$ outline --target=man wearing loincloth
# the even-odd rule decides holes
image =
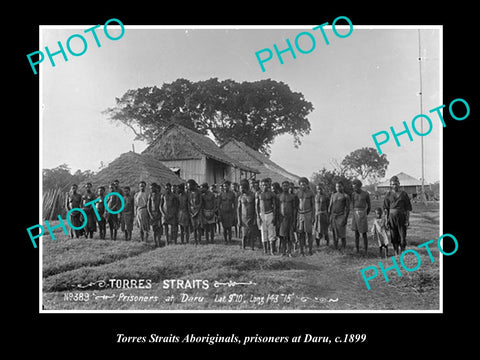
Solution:
[[[278,235],[280,240],[279,249],[283,256],[287,255],[292,257],[292,242],[294,238],[293,234],[294,230],[294,220],[297,216],[296,199],[294,194],[289,191],[290,185],[289,181],[286,180],[282,182],[282,192],[278,194],[278,203],[279,209],[277,218],[279,222]]]
[[[190,221],[194,236],[195,245],[201,242],[202,211],[202,200],[201,193],[197,187],[197,183],[192,179],[187,180],[188,198],[188,208],[190,216]]]
[[[182,183],[178,185],[178,201],[179,205],[178,212],[178,222],[180,230],[180,239],[182,244],[189,242],[190,230],[190,226],[191,224],[189,210],[188,195],[185,189],[185,184]]]
[[[210,191],[209,188],[208,183],[204,183],[201,185],[202,199],[203,223],[203,228],[205,232],[206,243],[210,241],[213,245],[214,240],[214,236],[216,221],[217,203],[215,194]]]
[[[241,179],[240,186],[241,194],[238,200],[237,211],[237,217],[239,220],[239,224],[242,229],[242,248],[246,250],[246,247],[250,245],[252,250],[254,250],[254,240],[255,230],[259,231],[256,225],[255,200],[255,193],[249,190],[249,182],[245,179]]]
[[[161,194],[160,206],[160,210],[162,214],[163,224],[165,232],[166,240],[166,244],[170,244],[171,240],[175,244],[177,243],[178,229],[178,220],[179,200],[177,194],[172,192],[172,185],[168,182],[165,186],[165,190],[163,194]]]
[[[152,226],[153,235],[154,243],[156,247],[160,247],[160,243],[162,232],[162,214],[160,210],[161,193],[160,195],[161,187],[156,183],[152,183],[150,186],[150,192],[148,196],[147,205],[149,216],[150,225]]]
[[[353,210],[352,225],[352,229],[355,233],[355,240],[356,252],[359,253],[359,244],[360,234],[362,234],[364,245],[365,254],[367,254],[368,244],[368,238],[367,234],[368,230],[368,224],[367,217],[370,211],[371,207],[370,199],[369,194],[365,191],[361,189],[362,185],[361,181],[357,179],[352,181],[353,189],[354,190],[351,197],[352,206]]]
[[[385,196],[383,206],[387,220],[387,224],[390,231],[392,245],[393,245],[395,255],[397,255],[405,250],[406,244],[407,227],[409,226],[409,221],[410,211],[412,211],[412,206],[408,194],[404,191],[400,189],[400,182],[397,176],[393,176],[390,180],[391,191],[390,189]]]
[[[257,198],[261,191],[259,185],[259,181],[255,179],[251,179],[250,182],[250,190],[254,193],[255,197],[255,201],[257,201]],[[257,243],[261,243],[261,237],[260,228],[255,218],[256,227],[253,231],[252,239],[253,245],[254,246],[256,242]]]
[[[150,227],[148,209],[147,210],[148,200],[148,196],[145,191],[146,185],[145,181],[140,181],[138,185],[139,189],[136,193],[134,197],[135,215],[136,223],[140,230],[140,235],[141,241],[148,241],[149,229]]]
[[[309,182],[307,178],[303,177],[299,179],[299,190],[297,193],[298,200],[297,223],[296,231],[299,238],[301,256],[305,256],[304,249],[307,240],[308,241],[309,255],[313,255],[313,224],[314,218],[313,214],[315,203],[314,195],[309,186]]]
[[[220,219],[222,226],[223,230],[223,234],[225,243],[232,241],[232,227],[234,226],[236,217],[237,200],[234,193],[230,188],[231,184],[227,179],[223,184],[223,192],[220,193],[218,200],[218,208]]]
[[[316,184],[315,205],[315,213],[314,230],[317,247],[319,247],[321,238],[324,237],[327,247],[329,244],[329,238],[328,231],[329,219],[328,212],[329,198],[324,192],[321,184]]]
[[[134,217],[134,198],[132,194],[131,195],[131,190],[129,186],[125,186],[123,194],[124,202],[124,209],[122,212],[121,230],[123,231],[125,236],[125,240],[131,240],[132,236]]]
[[[117,237],[117,232],[120,224],[118,220],[119,216],[118,213],[111,213],[116,212],[121,208],[121,201],[119,197],[115,195],[108,196],[107,205],[107,209],[111,210],[107,211],[106,218],[110,231],[110,238],[115,241]],[[116,192],[115,184],[111,183],[109,186],[109,193]]]
[[[65,207],[67,212],[74,208],[82,208],[82,195],[77,192],[78,188],[78,184],[73,184],[67,197],[65,201]],[[82,227],[84,220],[82,214],[78,211],[74,211],[70,213],[70,223],[75,227]],[[70,229],[70,235],[73,240],[74,235],[77,239],[85,232],[83,228],[79,230]]]
[[[338,240],[341,239],[341,249],[345,251],[346,245],[346,227],[349,213],[350,209],[350,197],[344,191],[344,187],[342,181],[337,181],[335,185],[336,191],[331,197],[328,211],[330,215],[331,223],[332,230],[335,249],[339,248],[338,247]]]
[[[97,198],[100,200],[95,203],[96,209],[97,215],[98,213],[99,218],[96,219],[98,224],[99,231],[99,235],[100,239],[104,240],[106,236],[106,220],[105,213],[106,211],[104,203],[105,193],[105,186],[101,186],[97,188]]]
[[[83,205],[83,209],[87,216],[87,223],[84,229],[86,238],[93,238],[93,233],[97,231],[96,222],[96,215],[94,210],[92,206],[85,206],[85,204],[95,200],[97,196],[92,190],[92,183],[88,182],[85,186],[85,192],[82,197]]]
[[[268,179],[263,179],[260,184],[261,191],[256,198],[256,203],[257,223],[259,226],[261,234],[261,240],[263,245],[264,253],[268,255],[268,244],[270,241],[270,254],[274,256],[274,249],[273,244],[276,239],[275,224],[276,210],[276,196],[270,189],[270,183]]]

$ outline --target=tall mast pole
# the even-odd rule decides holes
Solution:
[[[420,114],[423,114],[423,100],[422,77],[422,67],[421,46],[421,42],[420,29],[418,29],[418,46],[419,44],[418,52],[419,72],[420,86],[420,90],[419,94],[420,98]],[[425,203],[426,198],[425,197],[424,180],[425,176],[424,167],[424,141],[422,135],[421,140],[421,171],[422,175],[421,180],[421,201]],[[421,120],[421,132],[423,135],[423,117]]]

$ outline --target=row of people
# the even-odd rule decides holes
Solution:
[[[369,193],[361,189],[363,183],[354,179],[352,195],[345,194],[342,181],[335,184],[336,192],[329,198],[318,183],[313,193],[307,178],[300,178],[298,191],[291,182],[285,181],[280,185],[267,178],[262,180],[241,181],[239,191],[232,189],[229,180],[222,183],[220,192],[216,192],[216,186],[205,183],[200,186],[192,179],[175,187],[167,183],[163,189],[157,183],[151,183],[147,192],[147,184],[142,180],[138,185],[138,190],[134,195],[128,186],[120,188],[118,179],[109,185],[109,191],[120,193],[124,201],[124,207],[121,213],[115,214],[105,211],[103,203],[106,189],[101,185],[94,194],[91,183],[87,183],[85,194],[79,195],[77,186],[73,185],[66,201],[67,210],[82,206],[87,216],[87,226],[81,230],[71,230],[71,237],[84,235],[91,238],[98,225],[101,240],[106,238],[106,225],[109,225],[111,239],[116,240],[118,229],[125,233],[125,240],[131,240],[134,223],[140,228],[140,241],[148,241],[151,229],[155,245],[160,246],[161,235],[165,235],[166,244],[176,243],[180,231],[180,243],[188,243],[191,232],[195,244],[199,244],[204,235],[206,243],[213,242],[215,232],[222,228],[225,243],[232,242],[232,227],[241,233],[242,248],[253,247],[260,240],[265,253],[291,255],[295,247],[299,247],[300,252],[303,256],[306,250],[312,255],[314,236],[318,245],[322,237],[329,246],[329,226],[331,229],[335,248],[345,249],[347,221],[352,207],[352,229],[355,234],[355,248],[359,252],[360,236],[363,238],[365,253],[368,247],[368,224],[367,217],[371,209]],[[399,180],[394,176],[391,180],[392,190],[385,195],[383,207],[375,209],[376,216],[371,231],[379,246],[379,251],[387,253],[387,246],[390,238],[396,254],[405,248],[409,213],[411,206],[408,195],[399,189]],[[108,208],[114,213],[122,207],[119,197],[109,196],[107,203]],[[73,212],[69,221],[76,227],[83,223],[80,212]],[[95,210],[83,205],[100,197],[95,206],[100,219],[95,216]]]

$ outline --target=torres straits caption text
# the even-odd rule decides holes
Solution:
[[[345,334],[335,337],[314,335],[307,333],[294,336],[262,336],[258,334],[254,336],[245,336],[241,337],[235,334],[225,336],[217,334],[212,336],[210,334],[198,336],[194,334],[189,334],[185,336],[180,336],[171,334],[164,336],[152,333],[148,336],[129,336],[125,334],[119,333],[116,336],[116,343],[190,343],[197,344],[202,343],[210,345],[214,345],[218,343],[226,343],[243,345],[263,343],[323,343],[327,344],[336,343],[364,343],[367,339],[367,334]]]

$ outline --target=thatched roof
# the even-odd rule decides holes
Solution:
[[[400,181],[400,185],[401,187],[410,186],[421,186],[422,184],[421,180],[419,180],[405,173],[401,172],[397,174],[396,175]],[[377,187],[383,187],[390,188],[390,179],[387,179],[387,180],[381,183],[377,184]]]
[[[121,187],[130,186],[132,190],[137,190],[138,182],[143,180],[148,184],[154,182],[163,185],[168,182],[172,184],[179,184],[183,180],[159,161],[152,156],[147,154],[138,154],[130,151],[121,155],[110,163],[108,166],[100,171],[87,181],[92,183],[95,188],[99,186],[108,186],[113,180],[119,180]],[[79,186],[83,186],[86,181]]]
[[[144,150],[142,154],[148,154],[152,155],[157,159],[161,161],[177,160],[200,159],[204,156],[243,170],[258,173],[256,169],[248,166],[232,158],[218,147],[213,140],[203,135],[176,123],[172,123],[165,128],[161,136],[156,139]]]
[[[221,146],[222,150],[231,157],[245,165],[258,169],[260,178],[271,178],[273,182],[278,182],[280,183],[286,180],[290,182],[298,182],[300,177],[294,174],[289,172],[271,160],[263,154],[251,148],[244,143],[238,140],[232,139]]]

